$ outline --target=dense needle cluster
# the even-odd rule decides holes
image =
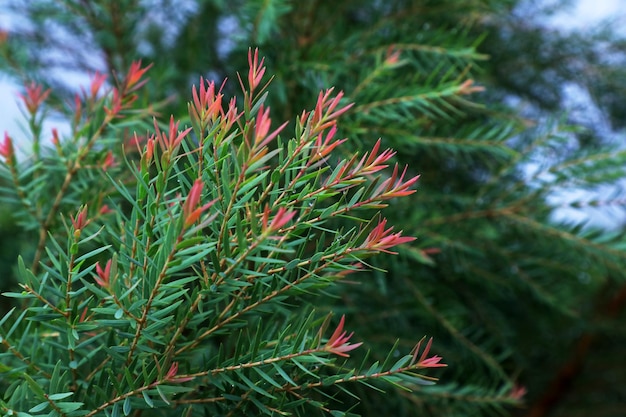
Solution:
[[[395,153],[378,142],[362,155],[339,156],[342,143],[338,118],[352,107],[332,88],[320,93],[313,110],[302,112],[295,122],[293,138],[285,139],[288,121],[274,128],[270,108],[264,102],[269,84],[263,84],[265,68],[256,51],[250,51],[247,84],[240,78],[244,102],[231,98],[226,106],[222,88],[201,78],[189,104],[190,128],[171,117],[164,128],[156,117],[133,108],[147,68],[133,62],[125,78],[108,87],[105,76],[95,74],[91,86],[75,97],[74,137],[64,139],[55,128],[52,132],[53,152],[41,152],[39,158],[66,174],[54,200],[32,212],[42,232],[32,266],[19,265],[22,292],[4,294],[22,300],[23,312],[13,309],[0,321],[2,378],[12,380],[0,405],[3,414],[46,412],[61,416],[129,415],[134,410],[161,408],[168,416],[202,413],[231,415],[270,414],[308,415],[313,408],[331,415],[346,415],[333,397],[350,391],[350,384],[401,384],[406,390],[434,383],[434,378],[417,373],[421,369],[444,366],[439,356],[428,357],[431,340],[418,358],[421,342],[408,354],[398,357],[397,350],[365,367],[364,352],[351,357],[367,341],[351,342],[355,333],[344,330],[346,319],[343,314],[331,335],[326,337],[333,313],[316,311],[315,297],[325,297],[325,288],[337,286],[347,274],[365,269],[364,259],[415,240],[395,230],[380,213],[389,200],[410,195],[418,178],[392,162]],[[37,190],[23,185],[25,164],[15,160],[11,138],[7,134],[0,148],[3,173],[14,185],[13,198],[26,200]],[[152,120],[153,132],[144,136],[136,130],[120,154],[106,145],[135,115]],[[27,111],[37,119],[50,92],[32,84],[23,98]],[[339,217],[351,223],[350,228],[336,227]],[[43,164],[36,175],[49,175]],[[57,223],[66,226],[52,233]]]

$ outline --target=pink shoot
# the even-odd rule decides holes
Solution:
[[[14,152],[13,143],[11,137],[7,134],[9,133],[5,132],[4,139],[4,141],[0,143],[0,156],[4,157],[8,164],[12,159]]]
[[[349,357],[349,354],[346,353],[357,348],[362,345],[362,342],[351,344],[349,342],[354,333],[353,332],[346,336],[347,332],[343,330],[344,326],[345,316],[342,315],[339,324],[330,338],[324,347],[325,351],[341,356],[345,357]]]
[[[93,278],[100,286],[104,288],[108,288],[110,284],[110,280],[111,264],[112,260],[110,259],[106,262],[104,270],[102,269],[99,262],[96,265],[96,270],[97,276]]]
[[[204,183],[199,177],[195,181],[183,205],[184,227],[187,228],[194,224],[200,217],[202,213],[212,206],[215,200],[200,207],[198,207],[201,200],[202,191]]]
[[[49,89],[44,91],[42,86],[33,82],[31,84],[26,86],[24,95],[19,95],[23,102],[29,114],[33,115],[37,112],[39,108],[47,98],[52,90]]]
[[[401,236],[401,232],[396,233],[392,233],[393,227],[385,229],[387,219],[382,219],[379,223],[369,234],[359,249],[362,249],[393,254],[398,254],[387,249],[395,246],[415,240],[417,238],[411,237],[405,237]]]

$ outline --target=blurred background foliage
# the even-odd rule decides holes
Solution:
[[[3,7],[15,19],[2,44],[1,70],[17,81],[37,80],[55,89],[50,115],[62,117],[64,104],[78,90],[76,80],[98,70],[114,77],[138,58],[154,64],[143,98],[158,114],[185,118],[190,86],[202,76],[220,81],[230,76],[226,94],[237,94],[236,72],[245,73],[247,49],[258,46],[273,79],[271,101],[274,116],[288,121],[314,104],[318,91],[332,86],[345,92],[348,100],[356,103],[339,126],[354,151],[371,146],[381,136],[385,147],[397,149],[396,160],[421,175],[417,194],[387,211],[390,223],[419,239],[373,265],[378,271],[350,275],[341,291],[313,301],[320,309],[350,315],[357,337],[370,341],[371,355],[379,360],[398,337],[409,346],[424,335],[435,336],[434,350],[449,364],[437,386],[373,395],[363,391],[357,412],[364,415],[431,416],[503,415],[526,416],[626,416],[626,363],[624,359],[626,284],[623,226],[616,219],[608,230],[587,225],[585,215],[570,219],[554,216],[556,209],[591,210],[604,207],[605,224],[623,214],[626,155],[616,133],[625,127],[626,42],[610,26],[579,33],[559,31],[546,24],[546,19],[571,1],[544,2],[513,0],[310,0],[297,2],[285,0],[34,0],[29,2],[8,0]],[[0,263],[2,289],[12,288],[16,253],[32,254],[26,234],[10,220],[11,207],[4,205],[0,222]],[[520,407],[516,402],[521,386],[528,390]]]

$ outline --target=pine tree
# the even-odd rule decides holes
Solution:
[[[626,336],[618,324],[624,317],[624,245],[621,233],[596,230],[575,222],[559,223],[553,219],[555,194],[569,190],[591,190],[613,184],[624,175],[625,152],[597,140],[587,147],[588,129],[566,123],[531,121],[506,107],[505,98],[514,95],[528,100],[544,110],[556,110],[561,102],[560,83],[573,78],[577,63],[557,67],[555,51],[567,58],[577,57],[582,44],[539,31],[517,31],[519,22],[510,13],[520,2],[399,0],[388,2],[362,1],[199,1],[183,3],[166,1],[89,1],[14,3],[34,25],[9,34],[3,46],[5,69],[25,79],[47,80],[59,92],[63,85],[46,76],[56,66],[120,75],[136,58],[153,64],[146,92],[138,102],[158,102],[155,112],[183,116],[190,86],[201,75],[220,82],[236,72],[245,74],[247,48],[257,45],[275,79],[267,103],[281,120],[295,120],[301,110],[312,106],[319,90],[332,87],[345,93],[344,103],[354,103],[336,135],[348,138],[346,157],[360,149],[371,149],[378,140],[397,151],[393,160],[411,172],[393,171],[397,179],[421,175],[417,193],[389,205],[388,222],[418,240],[395,249],[399,256],[371,259],[373,270],[354,273],[325,297],[308,299],[318,310],[344,314],[357,324],[354,332],[369,342],[369,358],[382,363],[396,340],[411,341],[424,335],[434,336],[434,348],[449,365],[435,386],[406,385],[379,395],[355,385],[359,403],[352,411],[362,415],[495,415],[502,413],[534,416],[575,414],[620,415],[624,412],[617,399],[624,395],[622,369],[619,348]],[[619,92],[592,75],[585,80],[615,125],[619,127]],[[571,206],[623,206],[618,191],[591,201],[581,196]],[[586,47],[588,68],[610,67],[590,44]],[[57,48],[73,59],[55,63],[57,56],[38,52]],[[333,197],[338,204],[356,197],[347,191]],[[236,82],[225,85],[224,93],[236,94]],[[50,106],[63,106],[63,93]],[[525,406],[515,409],[527,389]],[[523,59],[523,53],[538,55],[540,59]],[[350,360],[363,360],[356,350]],[[398,344],[398,353],[412,348]]]

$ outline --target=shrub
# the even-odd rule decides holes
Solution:
[[[319,94],[314,110],[304,112],[293,122],[294,136],[287,141],[281,136],[288,124],[273,128],[269,108],[264,105],[268,84],[263,84],[265,69],[256,52],[250,52],[248,78],[240,81],[243,92],[241,108],[236,98],[227,100],[215,83],[200,79],[189,104],[189,127],[181,130],[173,117],[165,126],[153,118],[153,132],[143,138],[137,133],[128,138],[128,130],[145,126],[151,107],[137,108],[136,93],[148,68],[134,62],[126,76],[105,92],[105,77],[98,75],[72,106],[74,117],[69,140],[53,131],[53,149],[40,146],[43,106],[49,92],[32,84],[23,99],[34,137],[32,161],[20,161],[8,134],[0,148],[2,178],[14,187],[3,190],[5,200],[23,207],[14,215],[38,240],[30,269],[21,257],[17,265],[22,291],[4,294],[21,302],[0,320],[0,384],[6,392],[0,406],[3,415],[109,416],[140,414],[143,409],[160,409],[160,415],[309,415],[313,409],[335,416],[347,414],[351,404],[339,403],[354,382],[409,389],[434,382],[435,378],[421,374],[425,368],[445,366],[439,356],[429,356],[431,341],[399,356],[395,345],[383,363],[352,360],[349,353],[363,344],[343,327],[351,321],[315,307],[317,297],[330,296],[324,289],[341,284],[351,272],[368,268],[366,258],[380,253],[393,254],[392,247],[414,240],[395,231],[379,213],[389,200],[410,195],[418,177],[409,175],[407,168],[390,167],[394,152],[383,148],[380,139],[366,154],[335,157],[345,139],[338,139],[338,119],[350,106],[332,88]]]

